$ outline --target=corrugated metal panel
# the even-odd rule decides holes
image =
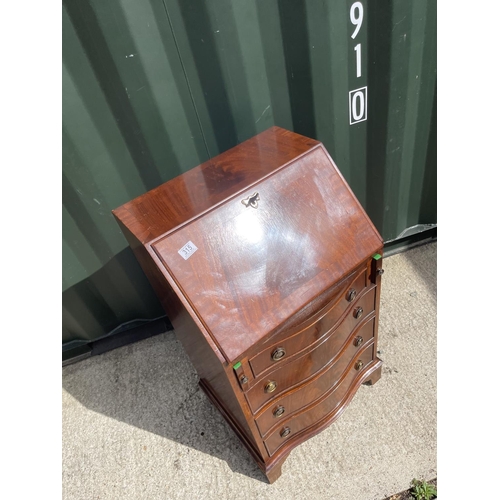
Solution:
[[[356,27],[351,20],[353,1],[289,0],[109,0],[105,2],[64,0],[63,21],[63,341],[96,339],[125,321],[162,315],[162,310],[110,213],[113,208],[275,124],[322,140],[386,241],[396,238],[408,227],[436,222],[436,1],[364,0],[362,26],[352,39]],[[367,119],[350,125],[349,92],[367,86]],[[360,8],[353,11],[355,21],[359,17]]]

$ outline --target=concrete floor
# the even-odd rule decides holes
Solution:
[[[379,332],[379,357],[384,361],[382,378],[374,387],[362,386],[342,416],[328,428],[294,450],[284,463],[282,476],[270,486],[229,427],[198,387],[196,373],[172,331],[63,368],[63,498],[68,500],[121,499],[280,499],[380,500],[408,488],[413,478],[431,479],[436,477],[436,264],[437,242],[384,259]]]

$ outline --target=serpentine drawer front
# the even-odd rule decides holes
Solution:
[[[341,326],[324,336],[324,340],[316,344],[314,348],[286,365],[277,367],[272,371],[266,373],[264,377],[259,378],[248,391],[246,395],[250,408],[254,412],[260,409],[262,405],[287,390],[308,379],[324,367],[332,362],[343,352],[343,348],[355,328],[361,321],[364,314],[370,315],[374,311],[375,289],[372,289],[350,308],[346,317]],[[273,382],[276,387],[272,392],[268,392],[264,389],[269,382]],[[363,314],[357,315],[362,307]]]
[[[353,302],[362,292],[366,287],[366,282],[367,268],[363,267],[353,278],[344,284],[339,292],[331,302],[325,309],[328,309],[320,318],[308,327],[296,333],[288,333],[286,337],[249,360],[250,365],[255,376],[257,376],[267,369],[276,367],[277,362],[284,362],[310,346],[319,339],[336,324],[349,306],[352,306]]]
[[[375,319],[373,315],[369,320],[357,326],[353,333],[347,340],[338,357],[320,371],[318,376],[292,390],[269,402],[256,418],[256,422],[262,435],[266,435],[272,426],[281,425],[281,421],[319,398],[338,385],[348,367],[356,358],[358,354],[373,337]]]
[[[333,422],[342,412],[362,383],[374,383],[380,378],[381,362],[376,356],[383,241],[321,143],[275,126],[112,211],[173,325],[177,335],[197,371],[202,389],[228,422],[271,483],[280,476],[282,464],[292,449]]]
[[[282,422],[276,429],[265,441],[266,447],[271,455],[294,438],[299,437],[300,433],[306,431],[314,425],[320,423],[329,415],[341,408],[342,404],[346,402],[349,396],[349,386],[354,384],[361,379],[364,367],[369,367],[374,355],[373,350],[373,344],[369,344],[356,359],[351,361],[348,372],[344,378],[340,382],[336,390],[327,393],[325,398],[321,398],[319,402],[306,408],[305,410]]]

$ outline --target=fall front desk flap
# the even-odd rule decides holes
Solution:
[[[292,162],[276,170],[247,189],[153,242],[151,246],[228,362],[238,361],[244,352],[325,290],[325,286],[335,283],[381,248],[382,240],[322,146],[318,145]]]

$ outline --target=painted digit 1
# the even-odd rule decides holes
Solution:
[[[351,22],[355,27],[355,29],[351,36],[352,39],[355,39],[361,28],[363,20],[363,6],[361,2],[358,1],[353,3],[350,10],[350,18]],[[354,48],[356,55],[356,59],[357,77],[361,77],[361,44],[357,44]]]
[[[354,48],[354,49],[356,53],[356,75],[358,78],[361,77],[361,44],[357,44]]]

